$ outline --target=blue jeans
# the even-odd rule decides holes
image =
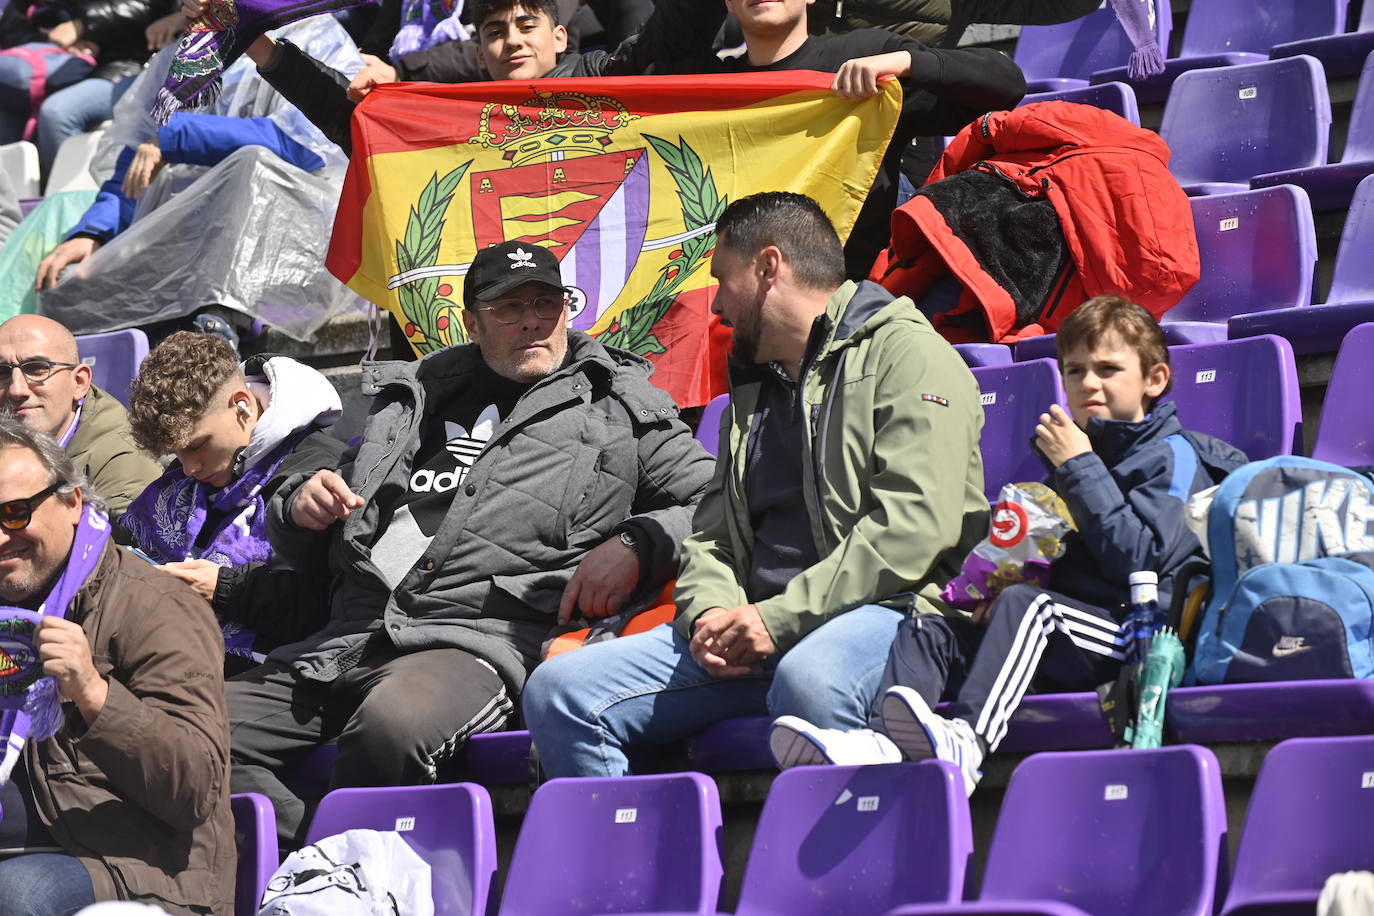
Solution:
[[[0,146],[21,140],[24,126],[33,111],[29,88],[34,75],[33,67],[27,59],[15,55],[0,54]],[[31,43],[24,46],[42,53],[46,67],[46,96],[49,97],[85,78],[93,69],[88,62],[47,43]]]
[[[94,903],[94,892],[88,871],[75,857],[57,853],[36,853],[0,860],[0,916],[66,916]]]
[[[728,717],[795,714],[822,727],[848,729],[866,727],[869,709],[884,671],[890,647],[905,614],[875,605],[866,605],[837,616],[807,636],[761,674],[732,678],[719,678],[704,671],[690,655],[688,643],[668,624],[647,632],[581,648],[546,661],[535,670],[524,690],[523,713],[545,770],[551,776],[611,776],[629,773],[626,747],[673,742]]]
[[[114,82],[101,78],[86,78],[70,86],[48,94],[40,109],[36,137],[42,174],[48,176],[59,148],[66,139],[94,129],[112,117],[114,104],[136,75]]]

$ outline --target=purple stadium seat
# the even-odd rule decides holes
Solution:
[[[1313,217],[1304,191],[1292,185],[1191,199],[1200,257],[1201,277],[1184,298],[1163,316],[1162,323],[1170,344],[1215,342],[1226,339],[1226,321],[1230,316],[1310,304],[1317,248]]]
[[[973,848],[968,802],[961,775],[955,766],[938,760],[888,766],[840,767],[797,767],[781,773],[772,784],[757,824],[735,916],[869,916],[908,901],[955,902],[962,898],[966,865]]]
[[[1043,101],[1062,101],[1089,105],[1111,111],[1117,114],[1138,126],[1140,122],[1138,107],[1134,91],[1128,84],[1113,82],[1099,85],[1030,94],[1026,95],[1018,106]]]
[[[308,844],[355,828],[397,832],[430,866],[435,913],[456,916],[482,916],[486,913],[491,882],[497,868],[494,822],[490,798],[483,787],[469,783],[375,788],[347,788],[331,791],[321,802],[309,827]]]
[[[535,791],[527,810],[510,864],[500,911],[505,916],[540,916],[544,914],[662,912],[714,913],[722,875],[720,852],[721,817],[716,783],[698,772],[663,775],[551,780]]]
[[[1005,365],[1013,361],[1010,347],[1004,344],[980,343],[956,344],[954,348],[969,367]]]
[[[77,341],[81,362],[91,366],[94,383],[127,406],[130,386],[149,350],[148,340],[144,332],[138,329],[126,329],[117,331],[78,336]]]
[[[729,394],[721,394],[712,399],[703,409],[695,434],[697,441],[713,456],[717,455],[719,439],[719,430],[721,419],[729,404]]]
[[[1347,214],[1336,259],[1330,292],[1324,305],[1309,306],[1304,302],[1289,307],[1234,315],[1228,319],[1228,337],[1240,338],[1263,334],[1276,334],[1290,341],[1295,352],[1301,354],[1336,351],[1346,333],[1356,325],[1374,320],[1374,259],[1368,255],[1374,243],[1374,175],[1359,182]]]
[[[43,198],[38,197],[32,198],[24,198],[20,199],[19,203],[21,218],[26,217],[42,202]]]
[[[1253,176],[1285,170],[1305,168],[1326,164],[1331,112],[1325,76],[1316,58],[1301,56],[1237,66],[1195,70],[1181,75],[1172,85],[1159,134],[1173,151],[1168,167],[1189,195],[1219,194],[1248,189]]]
[[[1144,82],[1129,81],[1125,65],[1095,72],[1090,79],[1093,84],[1114,81],[1132,82],[1141,104],[1162,101],[1174,80],[1183,73],[1199,69],[1255,63],[1265,60],[1274,45],[1306,38],[1338,34],[1344,31],[1347,0],[1267,0],[1261,6],[1253,0],[1192,0],[1184,29],[1180,57],[1165,61],[1165,73]]]
[[[1256,188],[1287,184],[1300,185],[1308,194],[1314,211],[1348,207],[1357,186],[1362,179],[1374,172],[1374,52],[1365,61],[1351,113],[1346,143],[1340,161],[1253,175],[1249,185]]]
[[[976,913],[1109,914],[1116,916],[1212,916],[1219,878],[1224,878],[1227,858],[1225,809],[1218,763],[1209,749],[1190,745],[1152,750],[1116,750],[1037,754],[1020,764],[1008,784],[987,858],[983,884],[977,903],[949,906],[933,905],[903,906],[888,916]]]
[[[1329,78],[1342,78],[1358,73],[1368,54],[1374,50],[1374,4],[1364,2],[1361,6],[1360,18],[1355,31],[1278,44],[1271,48],[1270,57],[1277,58],[1306,53],[1321,60]]]
[[[1045,26],[1026,26],[1021,29],[1013,57],[1025,75],[1029,93],[1051,92],[1083,87],[1095,71],[1126,64],[1134,48],[1108,3],[1102,9],[1067,23]],[[1160,49],[1167,49],[1172,25],[1170,3],[1156,2],[1156,35]]]
[[[530,779],[530,757],[531,739],[528,730],[483,733],[471,736],[466,742],[466,764],[468,779],[483,785],[525,784]]]
[[[1286,740],[1273,748],[1266,757],[1250,799],[1229,892],[1223,915],[1314,912],[1327,876],[1341,872],[1374,869],[1374,846],[1369,837],[1374,815],[1374,735]]]
[[[1302,444],[1300,396],[1295,362],[1290,345],[1280,337],[1269,335],[1242,340],[1174,347],[1170,351],[1173,383],[1171,392],[1163,398],[1177,403],[1179,418],[1184,427],[1217,436],[1244,451],[1251,460],[1298,453]]]
[[[255,916],[268,881],[279,865],[279,856],[274,808],[268,797],[255,793],[231,795],[231,808],[234,820],[238,859],[235,890],[235,916]]]
[[[977,367],[972,370],[981,392],[985,418],[981,439],[985,479],[985,494],[994,501],[1005,483],[1044,480],[1046,469],[1029,445],[1039,416],[1053,403],[1065,404],[1063,389],[1057,364],[1054,360],[1041,359],[999,366]]]
[[[1322,415],[1311,457],[1346,466],[1374,466],[1374,398],[1369,397],[1369,366],[1374,364],[1374,322],[1359,325],[1347,334],[1342,343],[1324,395]]]
[[[1187,687],[1170,691],[1166,712],[1166,726],[1173,740],[1200,743],[1283,740],[1289,738],[1374,733],[1374,681],[1361,679],[1335,679],[1266,684],[1245,684]]]

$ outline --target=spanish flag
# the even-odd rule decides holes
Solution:
[[[829,91],[831,74],[786,72],[730,75],[538,80],[455,85],[404,83],[379,86],[358,108],[352,124],[354,152],[342,194],[327,263],[330,271],[366,299],[394,313],[418,355],[462,341],[461,305],[463,277],[478,249],[512,239],[547,246],[559,256],[564,283],[574,292],[570,326],[596,335],[601,342],[645,356],[656,364],[655,381],[685,407],[698,406],[724,390],[724,351],[729,335],[716,327],[708,309],[714,288],[708,272],[716,219],[729,201],[760,191],[790,190],[816,198],[846,239],[881,163],[899,115],[900,87],[890,79],[880,94],[865,101],[842,100]]]

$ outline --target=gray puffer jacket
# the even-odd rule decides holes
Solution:
[[[329,681],[355,664],[370,636],[408,652],[447,647],[462,648],[490,662],[515,691],[521,687],[553,625],[563,590],[585,554],[621,528],[632,526],[649,551],[640,591],[648,594],[676,574],[681,544],[691,529],[692,513],[709,480],[714,463],[681,420],[671,398],[648,381],[653,367],[641,357],[605,347],[581,331],[569,331],[569,363],[525,392],[476,460],[426,551],[392,592],[371,560],[371,551],[405,488],[426,418],[437,405],[462,395],[481,356],[475,344],[448,348],[411,363],[383,362],[363,366],[363,393],[375,398],[362,442],[344,456],[340,473],[365,501],[364,507],[324,532],[307,531],[289,521],[288,506],[307,475],[285,480],[269,504],[269,535],[280,556],[307,558],[312,540],[327,536],[333,579],[330,622],[322,632],[271,655],[314,680]]]

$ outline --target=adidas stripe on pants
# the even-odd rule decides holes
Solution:
[[[1049,681],[1057,690],[1086,690],[1117,677],[1126,641],[1120,625],[1107,610],[1038,588],[1019,584],[1005,590],[996,600],[987,625],[981,629],[967,622],[926,614],[905,622],[894,641],[882,689],[896,684],[917,690],[931,706],[957,688],[952,714],[967,720],[992,751],[1005,736],[1010,718],[1035,679]],[[882,727],[876,713],[873,727]]]

